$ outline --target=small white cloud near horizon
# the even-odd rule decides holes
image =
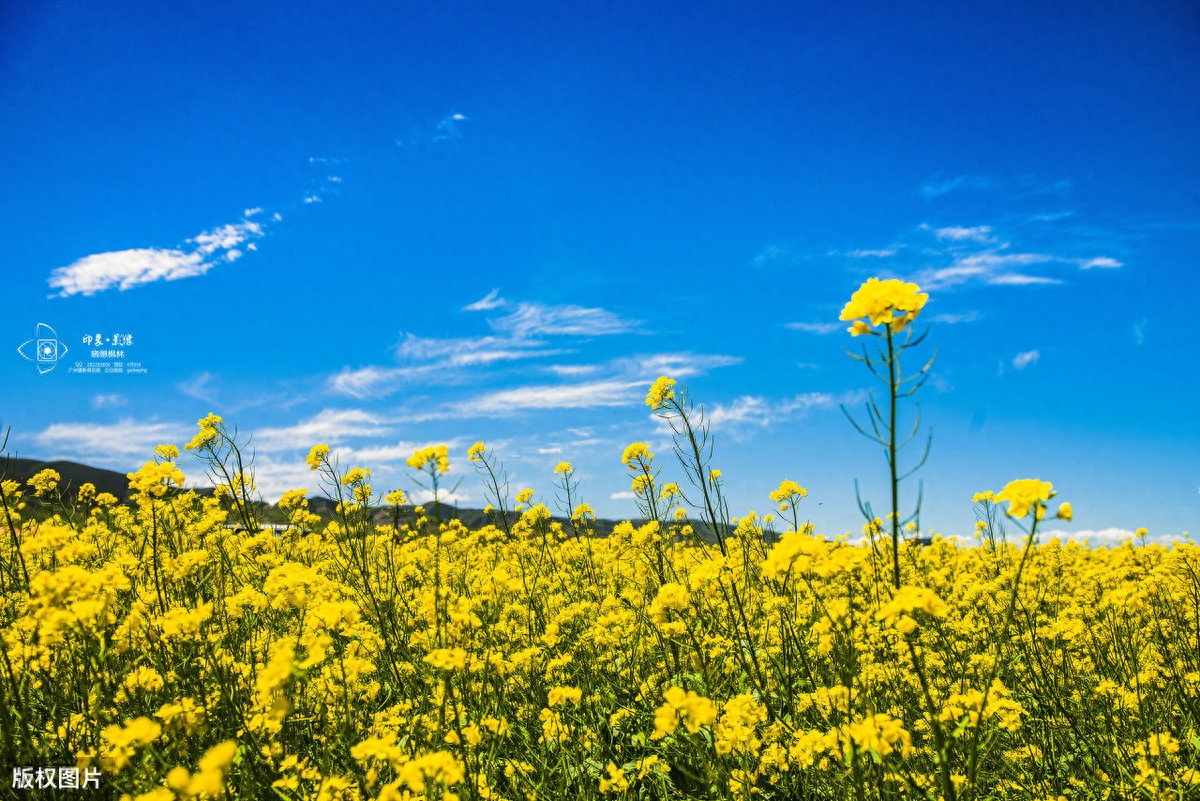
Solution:
[[[245,215],[241,222],[218,227],[186,241],[195,247],[187,250],[176,248],[139,248],[98,253],[83,257],[69,265],[54,269],[48,281],[50,287],[59,290],[56,297],[69,297],[75,295],[91,296],[114,287],[122,291],[146,283],[175,280],[203,275],[219,263],[233,261],[242,254],[237,246],[264,235],[264,226]],[[259,213],[260,209],[248,209],[247,212]]]
[[[613,493],[609,496],[611,500],[628,500],[635,499],[636,495],[631,491],[620,491]]]
[[[1013,367],[1018,370],[1023,370],[1028,366],[1037,363],[1040,357],[1039,350],[1030,350],[1032,351],[1023,352],[1014,357],[1012,361]]]
[[[1116,546],[1124,541],[1135,537],[1136,531],[1115,527],[1099,530],[1089,530],[1069,531],[1057,529],[1039,532],[1039,540],[1044,542],[1056,537],[1064,542],[1074,539],[1077,543],[1086,540],[1093,546]],[[1175,538],[1170,535],[1150,534],[1146,539],[1151,542],[1168,543]],[[1133,542],[1140,543],[1140,537]]]

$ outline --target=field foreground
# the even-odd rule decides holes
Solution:
[[[1199,798],[1200,552],[1193,543],[1089,549],[1070,542],[1005,543],[994,495],[979,497],[978,548],[939,538],[927,547],[902,542],[896,588],[891,540],[869,525],[866,545],[825,539],[806,528],[776,532],[774,521],[744,517],[718,545],[696,539],[683,511],[595,538],[584,510],[565,529],[530,497],[483,528],[398,514],[389,526],[372,520],[367,470],[337,474],[316,448],[314,462],[347,491],[335,523],[317,527],[301,491],[283,497],[295,527],[282,534],[254,532],[240,478],[212,498],[178,490],[183,474],[162,458],[130,477],[137,503],[125,507],[106,494],[59,498],[50,477],[2,485],[8,536],[0,546],[0,751],[4,765],[99,767],[106,795],[152,801],[195,798],[379,799],[856,798]],[[22,519],[22,492],[56,499],[53,517]]]

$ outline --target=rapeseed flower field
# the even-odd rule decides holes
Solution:
[[[130,505],[86,485],[64,495],[52,470],[0,488],[5,537],[0,546],[0,748],[8,765],[73,765],[102,772],[104,794],[134,801],[219,798],[412,801],[598,799],[1200,799],[1200,550],[1190,542],[1096,548],[1040,538],[1037,525],[1049,514],[1070,521],[1073,512],[1046,480],[1020,479],[972,498],[979,522],[971,536],[919,542],[914,522],[900,517],[896,404],[908,393],[898,362],[926,298],[915,285],[871,279],[842,312],[854,335],[878,338],[880,353],[862,357],[890,389],[888,402],[869,411],[894,479],[890,514],[866,517],[861,536],[825,537],[803,521],[804,487],[791,477],[762,492],[773,513],[730,516],[703,415],[683,387],[664,375],[649,387],[646,405],[672,426],[676,456],[670,467],[644,443],[631,443],[622,458],[642,515],[601,538],[568,461],[554,470],[552,494],[567,512],[559,521],[532,487],[510,496],[499,455],[478,442],[465,454],[487,488],[491,523],[476,530],[409,503],[401,489],[376,490],[367,466],[342,467],[328,445],[314,445],[307,463],[337,511],[330,522],[309,511],[307,487],[279,499],[292,524],[282,535],[258,526],[251,466],[222,418],[209,414],[186,446],[219,480],[215,496],[185,490],[177,445],[165,444],[130,478]],[[453,455],[444,446],[417,451],[409,461],[437,498]]]

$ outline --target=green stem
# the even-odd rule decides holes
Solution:
[[[900,588],[899,535],[898,479],[897,472],[896,424],[897,394],[897,369],[891,324],[885,325],[888,351],[890,417],[888,431],[889,435],[888,456],[891,480],[893,565],[893,583],[895,588]]]

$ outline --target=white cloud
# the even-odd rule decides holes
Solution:
[[[487,322],[497,335],[460,338],[428,338],[405,333],[395,349],[397,359],[411,364],[397,367],[369,366],[357,369],[347,367],[327,380],[327,386],[334,392],[360,398],[386,396],[407,382],[417,380],[436,383],[457,383],[467,380],[467,369],[507,361],[513,361],[574,352],[570,349],[546,347],[537,337],[564,336],[596,336],[617,334],[631,330],[639,324],[599,308],[586,308],[570,305],[550,306],[534,303],[520,303],[509,314]],[[467,306],[466,310],[484,310],[510,305],[498,297],[498,290],[494,290],[481,300]],[[560,375],[580,375],[592,369],[584,366],[550,368]]]
[[[714,431],[722,428],[731,429],[749,425],[765,427],[806,415],[810,411],[816,409],[832,409],[841,404],[853,404],[862,400],[865,394],[859,390],[836,395],[822,392],[804,393],[774,402],[760,396],[741,396],[728,405],[714,404],[706,410],[706,418]]]
[[[455,338],[448,339],[426,338],[407,333],[396,348],[396,353],[399,358],[412,361],[438,361],[447,366],[462,366],[528,358],[532,356],[560,354],[563,350],[539,350],[535,348],[539,343],[526,340],[495,337]]]
[[[134,459],[150,460],[157,445],[167,443],[178,443],[189,438],[187,426],[174,423],[138,422],[128,418],[112,424],[74,423],[54,423],[34,437],[41,447],[54,451],[49,458],[63,458],[86,459],[107,463],[118,461],[129,463]]]
[[[114,287],[122,291],[145,283],[175,280],[202,275],[222,261],[230,262],[242,254],[236,247],[264,234],[262,224],[244,218],[240,223],[223,225],[186,241],[195,247],[188,249],[143,248],[99,253],[86,256],[67,266],[54,269],[48,281],[51,288],[59,289],[58,296],[65,297],[79,294],[90,296]],[[257,213],[259,209],[250,209],[246,211]]]
[[[458,418],[487,417],[503,416],[528,409],[587,408],[628,405],[644,399],[644,393],[639,397],[638,391],[643,390],[648,383],[643,380],[633,381],[606,380],[579,384],[530,386],[488,393],[478,398],[453,405],[447,416]]]
[[[964,175],[951,179],[927,182],[920,188],[920,193],[927,198],[937,197],[962,188],[972,188],[983,189],[989,187],[992,183],[990,179],[980,176]]]
[[[214,264],[205,261],[200,253],[148,248],[92,254],[65,267],[55,268],[49,280],[49,285],[58,290],[61,298],[79,294],[89,296],[116,286],[122,291],[144,283],[162,280],[173,280],[205,274]]]
[[[1040,358],[1040,354],[1038,350],[1030,350],[1032,351],[1023,352],[1017,355],[1012,361],[1013,367],[1018,370],[1022,370],[1032,364],[1036,364]]]
[[[1135,344],[1139,346],[1144,344],[1145,336],[1145,331],[1148,324],[1148,318],[1144,317],[1132,326],[1132,337]]]
[[[1074,532],[1058,529],[1039,532],[1039,541],[1045,542],[1053,538],[1057,538],[1065,542],[1073,539],[1078,542],[1086,540],[1093,546],[1117,545],[1124,540],[1134,536],[1134,532],[1129,530],[1114,527],[1101,530],[1082,530]]]
[[[890,248],[886,249],[878,249],[872,250],[866,249],[854,250],[850,251],[845,255],[855,258],[884,258],[892,256],[898,252],[898,248]]]
[[[595,372],[599,369],[597,365],[551,365],[547,369],[555,374],[566,377],[571,377],[591,374]]]
[[[636,498],[636,495],[631,491],[621,491],[612,493],[609,497],[613,500],[630,500]]]
[[[309,194],[302,199],[305,204],[311,204],[318,203],[322,202],[322,198],[316,194]]]
[[[253,445],[256,449],[269,452],[288,451],[300,449],[306,451],[317,443],[338,444],[351,437],[371,436],[376,437],[388,432],[390,427],[387,421],[377,415],[358,409],[325,409],[308,419],[287,427],[266,427],[253,433]]]
[[[1035,253],[1000,253],[993,249],[960,256],[948,267],[926,269],[917,274],[916,281],[924,289],[938,289],[952,287],[974,281],[994,285],[1048,284],[1061,283],[1058,279],[1008,272],[1014,267],[1055,262],[1056,258],[1050,255]]]
[[[963,241],[969,241],[985,243],[994,241],[991,235],[991,226],[963,227],[952,226],[938,229],[934,233],[939,240]]]
[[[465,311],[473,311],[490,310],[505,305],[506,301],[499,297],[499,289],[493,289],[483,298],[462,308]]]
[[[451,139],[457,139],[462,137],[461,123],[468,120],[466,116],[460,113],[453,113],[443,118],[436,124],[435,131],[432,137],[432,141],[436,142],[445,141]]]
[[[1122,262],[1110,257],[1098,257],[1088,260],[1082,260],[1080,263],[1080,269],[1104,268],[1105,269],[1118,268],[1123,266]]]
[[[790,329],[819,334],[827,334],[845,330],[849,326],[842,322],[822,322],[818,323],[808,322],[791,322],[784,326]]]
[[[91,401],[91,405],[93,409],[98,409],[113,406],[127,406],[127,401],[121,394],[98,394],[93,397]]]
[[[563,451],[561,447],[548,447],[546,448],[538,448],[537,451],[538,453],[543,455],[552,454],[559,454]]]
[[[216,403],[217,389],[210,385],[214,377],[210,372],[203,372],[190,379],[179,383],[175,386],[184,394],[206,403]]]
[[[765,246],[753,259],[751,265],[756,268],[762,268],[774,262],[780,262],[789,257],[791,252],[789,246],[778,244]]]
[[[929,318],[928,322],[950,324],[955,324],[975,321],[981,317],[978,311],[971,311],[959,314],[949,313],[943,313],[935,315]]]
[[[600,308],[587,308],[571,305],[548,306],[536,303],[522,302],[510,314],[489,323],[493,329],[520,340],[538,336],[560,335],[589,336],[609,335],[627,332],[639,325],[639,321],[628,321],[613,313]]]
[[[771,421],[771,406],[763,397],[743,396],[736,399],[729,405],[714,404],[705,416],[713,431],[732,425],[751,424],[766,427]]]
[[[208,255],[220,250],[229,250],[253,237],[260,237],[264,234],[261,224],[246,220],[236,224],[227,224],[211,231],[205,232],[188,241],[196,245],[196,251],[202,255]]]
[[[621,372],[653,380],[659,376],[666,375],[676,379],[692,377],[717,368],[736,365],[744,360],[740,357],[712,354],[696,354],[688,352],[679,352],[637,356],[618,360],[614,363]]]
[[[1062,280],[1049,277],[1041,276],[1036,276],[1019,273],[1006,273],[993,276],[988,279],[988,283],[994,285],[1048,285],[1061,284]]]

